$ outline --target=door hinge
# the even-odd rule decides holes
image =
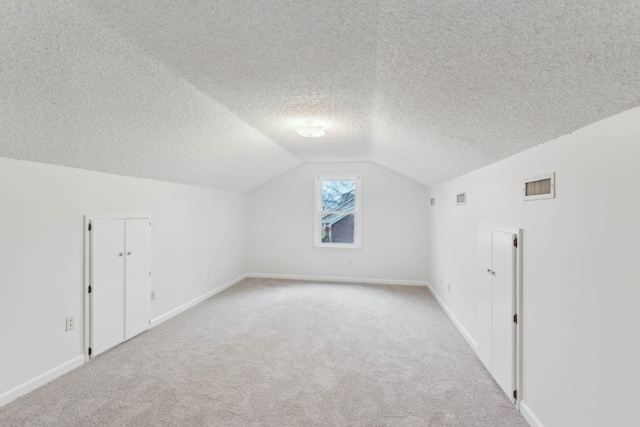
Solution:
[[[90,222],[88,225],[88,231],[91,231],[92,229],[92,225]]]
[[[88,352],[89,357],[92,353],[92,350],[89,346],[88,351]]]
[[[514,400],[515,398],[517,401],[517,390],[514,390],[513,393]]]
[[[92,291],[92,287],[90,284],[88,288],[88,293],[91,293]]]
[[[514,245],[517,249],[518,245],[518,238],[516,237],[514,237]]]
[[[516,323],[518,323],[518,315],[516,314],[515,313],[513,317],[514,323],[518,324]]]

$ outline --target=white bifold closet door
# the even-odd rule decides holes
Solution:
[[[148,329],[150,316],[150,268],[151,262],[150,249],[150,227],[148,219],[100,219],[91,221],[91,247],[90,344],[92,357]]]
[[[150,228],[148,219],[126,219],[125,223],[126,239],[125,245],[126,249],[125,266],[125,341],[144,331],[149,327],[150,311],[150,255],[151,251],[150,242]]]
[[[125,259],[124,255],[125,243],[125,227],[124,220],[93,220],[91,234],[91,300],[91,355],[95,356],[123,341],[124,335],[125,309],[125,295],[124,291],[125,271]]]
[[[516,385],[516,324],[513,319],[516,312],[516,249],[514,245],[515,233],[485,229],[479,229],[478,240],[479,260],[480,264],[478,296],[478,354],[481,360],[507,395],[512,398]]]
[[[516,325],[513,320],[516,312],[515,301],[515,266],[516,254],[514,244],[515,234],[494,231],[492,236],[493,280],[493,299],[492,346],[492,373],[497,382],[509,397],[511,398],[515,389]]]
[[[480,229],[478,232],[478,259],[480,270],[478,277],[478,288],[477,292],[478,312],[478,337],[477,341],[478,347],[478,356],[490,372],[492,371],[492,354],[493,350],[492,343],[493,302],[492,279],[492,231],[487,229]]]

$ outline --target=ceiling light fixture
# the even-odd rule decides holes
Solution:
[[[322,125],[315,125],[311,122],[307,122],[307,125],[303,126],[293,126],[294,130],[300,135],[304,137],[319,137],[327,135]]]

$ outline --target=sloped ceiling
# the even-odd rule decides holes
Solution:
[[[491,163],[624,110],[640,105],[640,2],[633,0],[504,1],[334,0],[313,1],[197,0],[178,2],[171,0],[143,0],[131,1],[74,0],[79,11],[58,20],[91,19],[103,25],[102,34],[116,48],[104,49],[104,40],[97,36],[94,56],[105,55],[107,71],[117,67],[138,76],[147,93],[150,114],[159,114],[169,120],[174,113],[185,122],[189,134],[161,138],[162,149],[140,148],[142,154],[156,159],[137,175],[216,187],[246,190],[303,161],[375,161],[428,186]],[[122,152],[116,140],[114,153],[104,149],[88,168],[117,169],[135,168],[135,164],[122,166]],[[315,139],[299,137],[290,125],[312,119],[326,123],[327,136]],[[155,105],[163,101],[161,94],[171,90],[186,103],[173,110]],[[144,81],[144,73],[162,74],[163,83],[155,83],[156,95]],[[84,35],[70,32],[68,43]],[[132,68],[134,60],[149,66]],[[194,99],[203,104],[190,111]],[[100,123],[99,110],[92,118]]]

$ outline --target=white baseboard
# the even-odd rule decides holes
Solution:
[[[0,408],[19,397],[24,395],[82,365],[85,361],[85,356],[81,354],[68,361],[61,364],[15,387],[1,394],[0,395]]]
[[[298,280],[320,282],[334,282],[357,283],[362,283],[390,285],[415,286],[428,286],[426,281],[399,280],[381,279],[358,278],[344,277],[322,276],[293,275],[262,273],[248,273],[245,277],[252,278],[279,279],[286,280]]]
[[[426,285],[436,300],[445,312],[471,347],[477,354],[478,346],[471,336],[461,323],[455,316],[453,313],[435,291],[427,281]]]
[[[520,411],[523,416],[528,423],[533,427],[544,427],[542,423],[532,411],[530,407],[524,401],[520,401]]]
[[[247,273],[236,278],[192,300],[173,309],[166,313],[151,320],[150,325],[150,329],[185,311],[209,298],[214,295],[221,292],[248,277]]]

